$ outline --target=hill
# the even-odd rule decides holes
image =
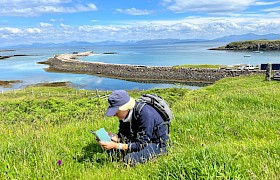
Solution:
[[[113,118],[103,117],[107,106],[107,99],[102,97],[107,92],[97,92],[101,98],[97,98],[95,91],[74,90],[70,88],[30,87],[22,90],[0,93],[0,105],[1,109],[0,124],[0,139],[1,143],[0,150],[0,179],[150,179],[279,179],[280,155],[279,131],[280,123],[279,119],[280,115],[280,83],[275,81],[270,82],[264,81],[264,76],[243,76],[236,78],[225,78],[210,86],[198,90],[178,89],[174,88],[168,89],[155,89],[147,91],[129,91],[132,97],[137,98],[143,93],[156,93],[166,99],[170,104],[175,117],[171,125],[171,133],[172,145],[169,149],[169,153],[153,161],[134,167],[126,167],[120,162],[111,162],[108,155],[97,143],[89,130],[104,127],[109,131],[116,132],[118,128],[118,121]]]
[[[280,39],[280,34],[268,34],[260,35],[252,33],[246,33],[248,34],[238,35],[234,35],[226,36],[214,39],[213,40],[213,41],[224,42],[242,41],[251,40],[275,40]]]
[[[254,40],[258,40],[262,39],[269,40],[275,40],[280,39],[280,34],[268,34],[260,35],[252,33],[248,33],[248,34],[226,36],[214,39],[151,39],[135,41],[129,40],[131,41],[108,41],[94,42],[76,41],[60,43],[34,43],[29,45],[25,44],[18,45],[14,46],[9,46],[2,49],[9,48],[37,48],[56,47],[83,47],[98,46],[102,46],[123,45],[159,45],[174,44],[183,43],[204,42],[230,42],[237,41]]]

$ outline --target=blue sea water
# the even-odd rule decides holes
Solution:
[[[0,52],[0,56],[14,54],[26,54],[31,56],[14,57],[3,60],[0,60],[0,80],[22,80],[22,83],[15,84],[13,87],[9,88],[0,87],[0,90],[18,89],[30,85],[46,82],[54,82],[69,81],[78,89],[95,89],[104,90],[125,89],[129,90],[136,89],[166,88],[169,87],[185,87],[190,89],[194,89],[198,88],[194,86],[167,84],[143,83],[101,77],[90,75],[81,74],[61,73],[47,72],[43,69],[48,67],[47,65],[37,64],[37,62],[45,61],[56,54],[68,53],[72,53],[76,51],[93,51],[95,55],[80,58],[85,61],[99,62],[121,64],[147,65],[150,66],[168,66],[186,64],[222,64],[226,65],[245,64],[258,65],[269,62],[274,63],[279,63],[280,51],[258,53],[239,51],[219,51],[207,50],[210,48],[221,46],[227,43],[215,42],[197,42],[195,43],[188,43],[157,45],[126,45],[79,47],[70,47],[34,48],[15,48],[16,51]],[[102,54],[107,52],[114,52],[117,54]],[[250,55],[250,57],[244,57],[244,55]]]

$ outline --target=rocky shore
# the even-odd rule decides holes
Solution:
[[[4,87],[5,88],[13,87],[11,86],[14,84],[23,82],[21,80],[17,80],[5,81],[0,80],[0,86]]]
[[[186,83],[191,82],[212,83],[222,78],[253,74],[265,74],[265,71],[259,70],[232,70],[218,69],[182,68],[178,68],[167,66],[153,66],[131,65],[111,64],[91,62],[87,62],[78,60],[76,59],[80,56],[87,56],[93,53],[91,52],[81,52],[83,53],[70,54],[66,54],[56,55],[44,62],[40,62],[43,64],[47,64],[50,66],[45,71],[65,72],[72,73],[78,73],[89,74],[106,77],[122,79],[127,80],[142,81],[163,82],[179,82]]]

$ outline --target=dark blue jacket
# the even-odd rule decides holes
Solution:
[[[133,110],[134,111],[133,113],[131,122],[126,122],[120,121],[119,128],[118,137],[120,137],[122,143],[127,143],[128,145],[129,150],[134,151],[138,151],[142,149],[148,144],[155,143],[164,147],[166,146],[166,140],[170,138],[169,137],[167,133],[167,129],[166,125],[160,125],[163,121],[162,117],[160,115],[154,108],[147,104],[143,107],[138,116],[137,115],[135,110],[136,104]]]

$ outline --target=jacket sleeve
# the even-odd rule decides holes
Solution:
[[[136,141],[134,142],[128,143],[128,146],[131,151],[138,151],[144,148],[147,144],[151,143],[151,139],[153,132],[155,120],[155,115],[149,110],[147,106],[144,106],[140,113],[138,118],[133,126],[135,125],[137,128]]]

